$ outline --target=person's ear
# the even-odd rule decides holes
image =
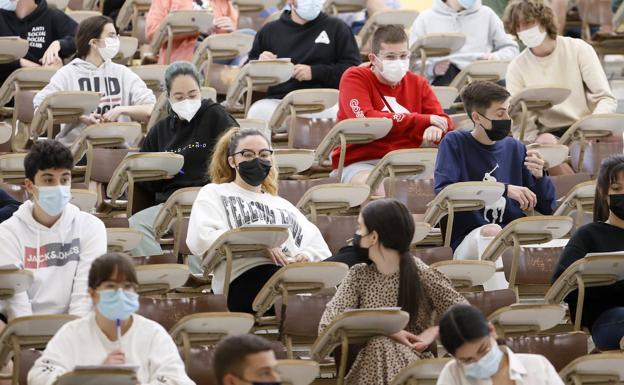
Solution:
[[[35,186],[33,181],[28,178],[25,178],[24,182],[24,186],[30,197],[34,197],[35,195]]]
[[[490,337],[491,336],[496,339],[498,339],[498,336],[495,328],[491,322],[488,322],[488,329],[490,333]]]
[[[375,246],[374,245],[379,243],[379,237],[377,232],[376,231],[372,231],[370,234],[370,236],[371,246]]]
[[[223,382],[222,380],[223,385],[235,385],[237,384],[237,380],[235,376],[229,373],[227,373],[223,378]]]
[[[94,305],[98,302],[99,298],[96,290],[92,289],[93,288],[88,288],[88,293]]]
[[[372,52],[368,54],[368,59],[372,66],[373,64],[374,66],[374,61],[376,57],[376,55]]]
[[[480,115],[476,111],[472,111],[470,115],[471,118],[475,125],[475,126],[479,126],[481,123]]]
[[[232,169],[236,169],[236,165],[234,159],[234,157],[232,156],[228,156],[228,163]]]

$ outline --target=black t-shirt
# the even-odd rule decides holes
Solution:
[[[624,251],[624,229],[602,222],[598,222],[585,225],[579,228],[569,241],[563,251],[552,279],[553,282],[572,264],[589,253],[596,253]],[[586,289],[582,319],[581,324],[586,327],[591,328],[598,317],[605,311],[614,307],[624,306],[624,281],[619,281],[612,285]],[[578,293],[576,289],[564,299],[569,305],[571,317],[575,318]]]

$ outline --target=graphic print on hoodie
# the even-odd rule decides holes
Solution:
[[[17,266],[31,271],[34,276],[33,284],[27,291],[18,294],[6,301],[0,301],[4,306],[9,319],[34,314],[59,314],[66,313],[82,316],[91,311],[92,305],[88,292],[88,273],[93,260],[107,252],[107,243],[106,230],[102,221],[90,214],[81,211],[75,206],[68,203],[61,216],[53,226],[49,228],[36,221],[31,214],[34,206],[33,201],[25,201],[10,219],[0,224],[0,266]]]
[[[57,71],[45,88],[36,94],[33,103],[35,110],[47,96],[54,92],[63,91],[84,91],[99,92],[102,96],[95,113],[103,114],[118,106],[126,106],[152,104],[156,103],[156,98],[140,77],[127,67],[106,60],[98,67],[84,60],[77,58]],[[56,139],[69,147],[80,135],[81,130],[85,128],[85,124],[79,123],[61,125],[61,130]],[[119,121],[130,121],[128,117],[122,115]]]

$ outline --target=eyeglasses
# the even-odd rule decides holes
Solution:
[[[252,150],[245,149],[238,152],[232,153],[231,156],[241,155],[241,156],[245,161],[249,160],[253,160],[257,158],[259,158],[262,160],[271,160],[272,154],[273,154],[273,150],[265,149],[261,150],[257,153]]]

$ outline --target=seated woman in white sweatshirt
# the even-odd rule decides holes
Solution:
[[[67,124],[62,125],[61,130],[56,139],[69,146],[79,137],[82,129],[89,125],[104,122],[129,121],[147,122],[153,109],[156,99],[153,93],[146,85],[140,77],[124,65],[114,63],[110,60],[118,54],[120,42],[112,20],[105,16],[95,16],[86,19],[79,24],[76,36],[76,58],[56,72],[46,87],[37,93],[33,101],[34,108],[38,107],[49,94],[60,91],[84,91],[99,92],[101,96],[100,103],[96,110],[89,115],[82,116],[79,123]]]
[[[308,262],[324,260],[331,254],[318,228],[313,224],[291,203],[277,195],[277,172],[273,159],[270,143],[258,130],[232,128],[221,136],[215,147],[209,170],[211,183],[202,188],[192,207],[186,242],[193,255],[203,255],[220,235],[231,229],[253,224],[270,224],[289,225],[289,238],[281,247],[267,250],[261,255],[234,259],[231,278],[229,285],[228,307],[230,311],[252,312],[252,302],[263,286],[280,267],[293,262]],[[215,294],[221,294],[224,286],[225,263],[221,263],[215,268],[212,287]]]
[[[165,329],[157,323],[134,313],[139,307],[138,296],[135,291],[138,283],[134,267],[129,258],[121,254],[112,253],[103,255],[94,261],[89,272],[89,293],[95,306],[94,311],[84,317],[65,324],[50,341],[42,355],[28,373],[28,385],[51,385],[63,374],[72,371],[78,366],[107,365],[118,365],[123,364],[137,367],[137,379],[139,385],[195,385],[187,375],[175,344]]]

